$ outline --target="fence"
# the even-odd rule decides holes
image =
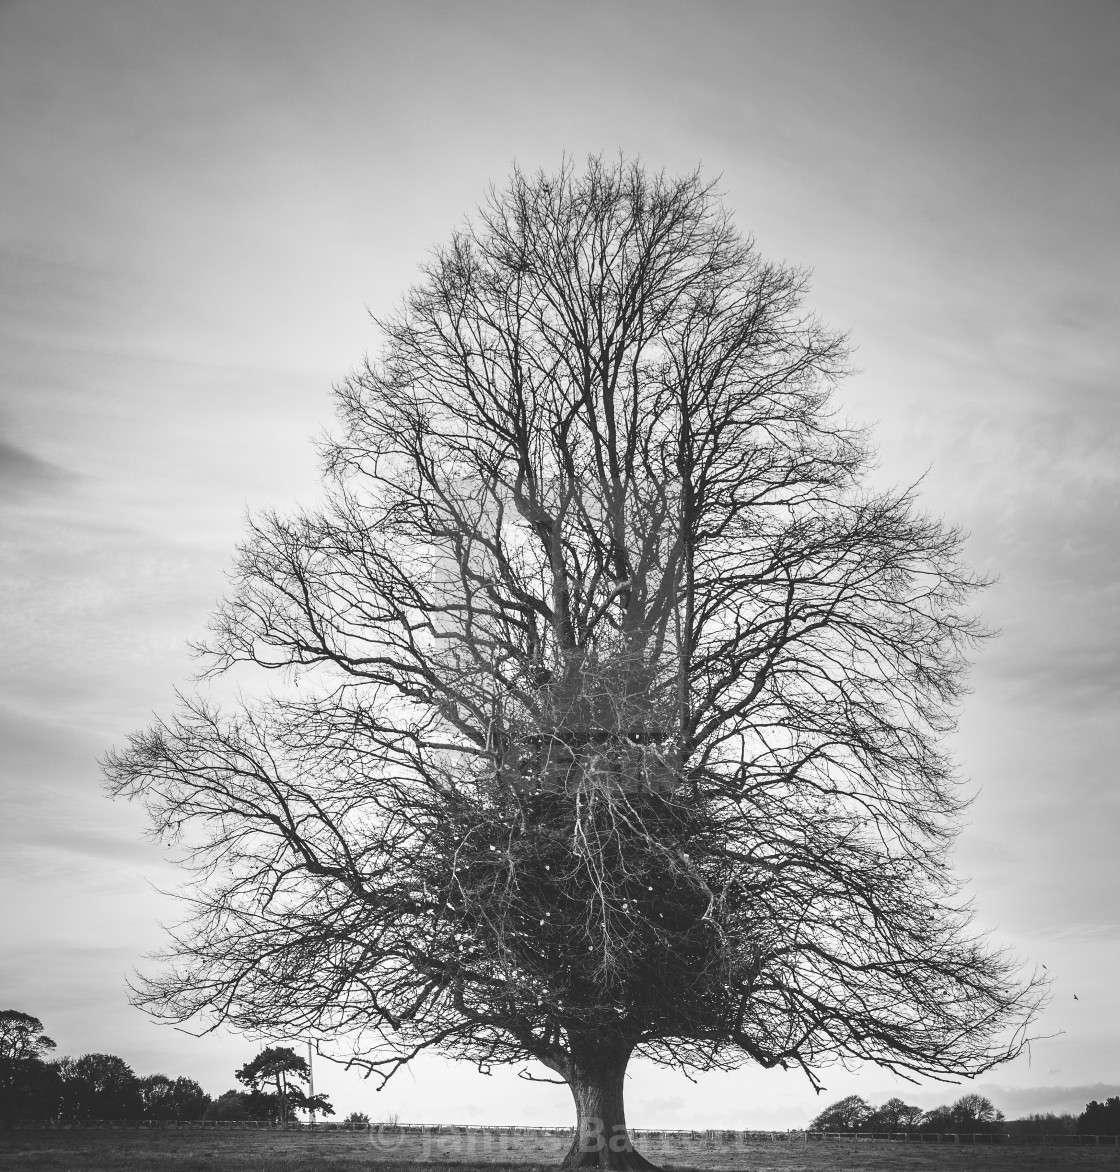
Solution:
[[[410,1136],[442,1136],[467,1135],[570,1137],[572,1128],[505,1125],[399,1124],[365,1124],[336,1121],[298,1122],[198,1120],[0,1120],[0,1128],[23,1130],[196,1130],[233,1132],[244,1131],[295,1131],[303,1133],[349,1133]],[[731,1147],[762,1142],[811,1143],[840,1142],[1039,1146],[1120,1146],[1120,1136],[1050,1134],[1017,1136],[1011,1133],[847,1132],[791,1131],[652,1129],[628,1128],[631,1139],[688,1139]]]

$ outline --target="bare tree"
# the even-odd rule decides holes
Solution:
[[[159,837],[183,843],[198,869],[192,919],[174,936],[173,967],[138,991],[141,1005],[176,1022],[198,1016],[280,1036],[347,1032],[358,1037],[358,1060],[385,1078],[426,1047],[489,1065],[537,1061],[571,1087],[580,1121],[566,1167],[649,1168],[625,1133],[622,1079],[634,1053],[692,1071],[752,1062],[815,1071],[832,1061],[867,1059],[901,1073],[973,1074],[1015,1055],[1040,990],[974,934],[946,858],[963,805],[939,737],[951,728],[968,645],[983,632],[961,608],[978,582],[959,562],[960,535],[917,511],[910,491],[870,492],[863,437],[836,421],[827,400],[846,363],[844,343],[801,309],[804,274],[762,261],[697,175],[674,179],[592,159],[586,172],[514,177],[430,263],[384,331],[384,352],[339,389],[340,435],[325,445],[326,501],[318,511],[254,521],[205,654],[213,674],[247,664],[281,673],[271,694],[225,715],[197,697],[106,761],[111,790],[146,801]]]

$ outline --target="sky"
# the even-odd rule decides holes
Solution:
[[[811,309],[852,336],[858,370],[838,393],[843,414],[875,427],[881,484],[922,480],[923,507],[967,529],[971,564],[998,578],[980,606],[1001,635],[979,654],[954,748],[974,802],[956,854],[985,930],[1054,978],[1030,1053],[966,1086],[902,1085],[876,1068],[826,1071],[820,1098],[800,1074],[749,1069],[697,1079],[635,1063],[626,1093],[632,1126],[795,1128],[845,1093],[931,1106],[979,1089],[1011,1117],[1120,1094],[1120,792],[1116,777],[1120,650],[1120,386],[1120,6],[1113,0],[785,0],[779,2],[317,0],[3,0],[0,12],[0,1004],[38,1015],[63,1053],[116,1052],[141,1073],[188,1074],[219,1094],[258,1042],[223,1032],[198,1038],[152,1022],[127,1002],[126,980],[176,917],[174,869],[144,834],[142,812],[102,796],[97,758],[170,706],[195,669],[186,648],[216,604],[247,511],[316,501],[319,475],[311,439],[331,424],[331,388],[377,343],[369,314],[394,308],[425,258],[508,173],[618,152],[675,173],[702,167],[763,256],[812,269]],[[568,1093],[429,1057],[375,1096],[369,1083],[317,1059],[316,1080],[341,1110],[418,1122],[569,1123]]]

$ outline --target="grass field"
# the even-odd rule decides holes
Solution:
[[[505,1136],[500,1134],[378,1137],[361,1133],[46,1130],[0,1132],[0,1172],[298,1172],[422,1172],[450,1169],[454,1172],[492,1172],[503,1164],[519,1172],[542,1172],[556,1168],[569,1141],[554,1135]],[[847,1140],[822,1143],[749,1141],[735,1144],[668,1135],[636,1144],[648,1157],[667,1168],[756,1172],[926,1172],[974,1169],[978,1172],[1120,1172],[1120,1149],[1113,1147],[1058,1148],[933,1145]]]

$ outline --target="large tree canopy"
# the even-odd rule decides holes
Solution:
[[[56,1043],[43,1032],[42,1022],[32,1015],[12,1009],[0,1011],[0,1063],[17,1063],[41,1059],[50,1051],[56,1049]]]
[[[277,1119],[282,1122],[290,1118],[293,1111],[307,1110],[313,1118],[316,1111],[326,1114],[334,1114],[333,1108],[326,1096],[309,1094],[300,1084],[311,1083],[312,1074],[310,1064],[289,1047],[267,1047],[236,1072],[237,1079],[257,1093],[267,1086],[273,1088],[268,1097],[274,1102]]]
[[[13,1009],[0,1010],[0,1120],[48,1116],[57,1108],[58,1092],[57,1070],[43,1059],[57,1046],[45,1033],[42,1022],[35,1016]]]
[[[845,344],[803,310],[804,274],[766,261],[734,229],[708,184],[592,160],[586,172],[513,177],[432,260],[398,312],[379,321],[384,349],[338,390],[341,429],[325,449],[326,499],[317,511],[255,519],[204,653],[213,674],[247,664],[281,673],[271,694],[226,713],[197,697],[107,760],[111,788],[146,801],[158,836],[183,843],[198,869],[192,918],[175,937],[172,968],[145,984],[139,1002],[176,1022],[199,1014],[251,1030],[353,1034],[368,1064],[386,1076],[426,1046],[487,1065],[537,1060],[572,1086],[581,1122],[569,1164],[646,1167],[625,1136],[621,1078],[633,1053],[689,1068],[796,1065],[811,1075],[830,1061],[867,1059],[903,1073],[974,1074],[1017,1053],[1038,989],[974,934],[946,857],[963,805],[940,739],[952,726],[968,645],[983,632],[962,608],[978,581],[959,563],[960,534],[919,512],[910,491],[871,491],[864,438],[836,420],[828,395],[845,368]]]

